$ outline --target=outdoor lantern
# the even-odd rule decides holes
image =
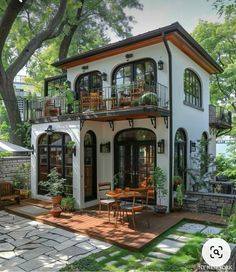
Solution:
[[[101,75],[103,81],[107,81],[107,73],[103,72]]]
[[[45,131],[47,134],[48,135],[52,135],[52,134],[54,130],[52,129],[52,125],[49,125]]]
[[[90,67],[87,65],[83,66],[82,65],[82,70],[86,70]]]
[[[127,60],[133,57],[133,54],[131,53],[129,53],[125,55],[125,57]]]
[[[194,142],[190,140],[190,153],[197,151],[196,150],[196,142]]]
[[[165,149],[165,141],[166,140],[162,139],[160,140],[159,140],[157,144],[157,149],[159,150],[157,150],[159,154],[163,154],[165,152],[164,147]]]
[[[73,148],[72,152],[75,157],[76,155],[76,145],[74,145]]]
[[[163,70],[164,68],[164,62],[161,60],[159,60],[158,63],[158,70]]]

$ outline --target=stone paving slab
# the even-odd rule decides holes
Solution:
[[[186,244],[179,242],[167,239],[165,239],[160,242],[160,243],[156,245],[156,249],[157,248],[165,252],[171,253],[174,254],[181,248]]]
[[[206,225],[195,223],[187,223],[182,226],[178,228],[177,227],[177,231],[193,234],[198,233],[196,232],[201,232],[205,227],[206,229]]]
[[[106,257],[104,256],[102,256],[95,259],[97,262],[100,262],[106,259]]]
[[[160,259],[158,258],[163,259],[168,259],[172,256],[170,255],[168,255],[161,252],[157,252],[153,251],[148,254],[148,255],[155,258]]]
[[[218,227],[208,226],[208,227],[202,230],[201,233],[206,234],[206,235],[210,234],[214,235],[215,234],[219,234],[222,230],[222,228]]]
[[[174,234],[171,234],[166,237],[168,238],[180,241],[181,242],[187,242],[193,239],[190,237],[183,236]]]
[[[93,253],[98,252],[111,246],[110,244],[94,239],[90,239],[88,236],[70,232],[38,222],[25,219],[19,216],[12,215],[0,210],[0,271],[17,271],[22,272],[33,271],[58,271],[67,264],[88,256]]]
[[[117,263],[118,262],[114,260],[112,261],[111,261],[105,264],[105,265],[109,266],[113,265]]]
[[[112,257],[117,255],[121,253],[121,251],[116,251],[109,254],[111,257]]]

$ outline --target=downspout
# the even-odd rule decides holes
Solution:
[[[173,107],[172,98],[173,100],[172,87],[172,56],[170,48],[168,43],[166,39],[165,33],[163,31],[162,36],[162,37],[168,56],[169,78],[169,109],[170,113],[169,120],[169,211],[173,210],[172,209],[172,188],[173,190],[172,182],[173,162],[173,118],[172,120]]]

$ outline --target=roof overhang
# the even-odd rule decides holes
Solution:
[[[124,53],[133,50],[145,47],[163,42],[164,36],[167,41],[169,41],[172,43],[183,52],[210,74],[218,73],[223,71],[222,69],[208,53],[201,47],[181,25],[177,22],[168,26],[139,35],[131,37],[121,41],[99,48],[68,58],[52,63],[56,67],[66,69],[102,59]]]

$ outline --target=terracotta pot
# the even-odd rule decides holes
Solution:
[[[54,209],[53,207],[51,211],[50,211],[53,216],[53,217],[58,218],[59,218],[62,211],[63,210],[59,207],[54,207]]]
[[[52,199],[52,203],[53,207],[59,206],[61,202],[62,198],[62,196],[58,196],[60,195],[56,196],[53,196]]]

